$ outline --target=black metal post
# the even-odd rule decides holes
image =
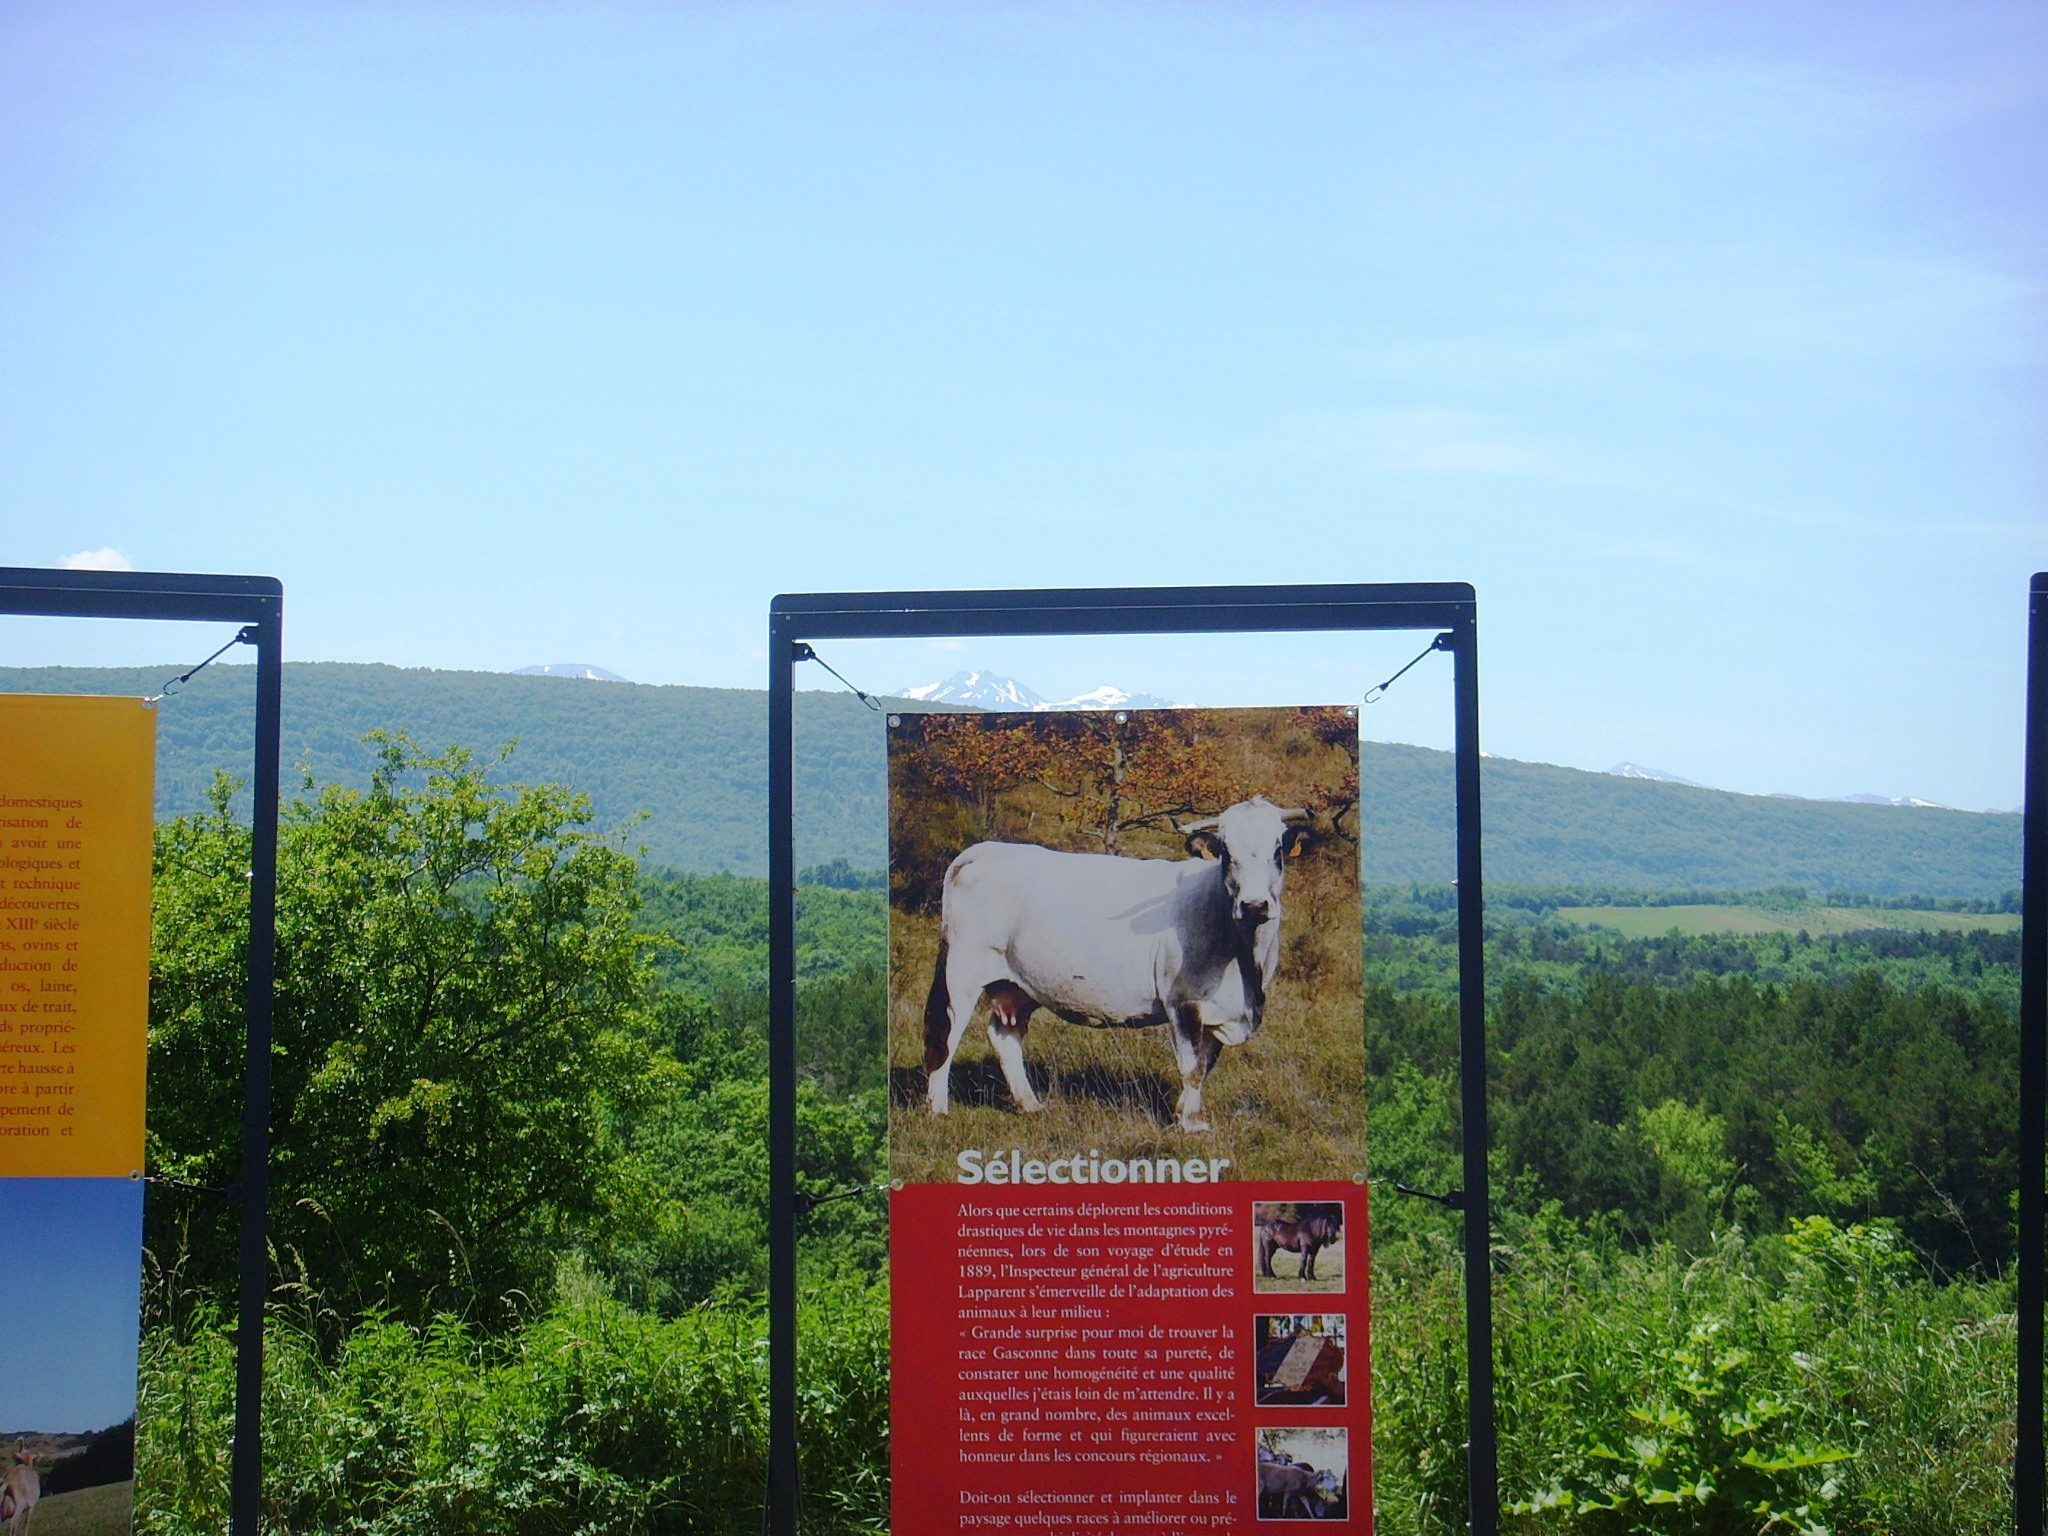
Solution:
[[[769,1209],[770,1274],[769,1279],[770,1360],[768,1466],[764,1526],[771,1536],[793,1536],[800,1521],[796,1366],[796,1122],[795,879],[793,825],[794,671],[798,656],[783,615],[771,613],[769,647],[769,911],[770,931],[769,1062],[771,1091]]]
[[[1484,900],[1481,859],[1479,709],[1475,616],[1453,626],[1455,746],[1464,1237],[1468,1399],[1468,1517],[1473,1536],[1492,1536],[1498,1525],[1497,1447],[1495,1434],[1490,1225],[1488,1088],[1484,964]]]
[[[2044,1262],[2044,1158],[2048,1158],[2048,574],[2035,574],[2031,581],[2025,744],[2022,965],[2020,1011],[2017,1430],[2014,1471],[2015,1529],[2019,1536],[2041,1536],[2044,1525],[2043,1364]]]
[[[257,690],[253,755],[252,843],[245,1011],[245,1109],[240,1179],[234,1193],[241,1206],[235,1425],[231,1468],[229,1517],[232,1536],[257,1536],[261,1502],[261,1406],[264,1302],[267,1286],[267,1161],[270,1103],[281,700],[282,586],[274,578],[141,572],[80,572],[34,568],[0,568],[0,613],[37,616],[239,623],[257,651]]]
[[[245,1049],[245,1107],[239,1195],[241,1210],[238,1298],[236,1409],[230,1508],[232,1536],[257,1536],[261,1510],[264,1323],[268,1276],[266,1229],[273,1028],[274,960],[281,720],[281,597],[272,615],[252,626],[257,653],[252,830]]]

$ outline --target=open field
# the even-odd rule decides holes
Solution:
[[[126,1536],[132,1529],[134,1482],[124,1481],[42,1498],[34,1509],[31,1528],[36,1536]]]
[[[1730,905],[1559,907],[1556,915],[1570,922],[1613,929],[1631,938],[1655,937],[1676,930],[1683,935],[1805,933],[1815,936],[1879,930],[1961,932],[1982,929],[1998,932],[2018,931],[2021,917],[2014,913],[1967,913],[1863,907],[1802,907],[1784,910]]]

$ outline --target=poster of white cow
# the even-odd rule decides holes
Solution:
[[[889,733],[891,844],[891,1175],[903,1181],[955,1181],[1002,1157],[1054,1184],[1352,1176],[1365,1171],[1356,712],[1342,707],[892,715]]]

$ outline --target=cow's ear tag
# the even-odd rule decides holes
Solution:
[[[1196,851],[1201,858],[1208,861],[1215,861],[1217,856],[1212,846],[1206,842],[1198,843]]]
[[[1299,857],[1305,845],[1305,841],[1301,839],[1295,839],[1288,850],[1288,858],[1294,858]]]

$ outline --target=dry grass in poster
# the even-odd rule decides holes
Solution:
[[[892,1176],[907,1181],[954,1181],[961,1149],[1020,1149],[1027,1158],[1096,1153],[1103,1159],[1150,1156],[1229,1158],[1228,1178],[1347,1178],[1365,1171],[1356,719],[1340,707],[1304,709],[1130,711],[1122,722],[1107,714],[901,715],[890,731],[891,858],[890,1027]],[[1019,1110],[988,1042],[988,1004],[979,1006],[951,1070],[951,1112],[941,1118],[927,1110],[926,1009],[937,961],[941,886],[949,863],[966,847],[984,841],[1031,843],[1063,851],[1170,860],[1188,859],[1186,827],[1255,795],[1308,813],[1309,845],[1286,865],[1278,965],[1259,1031],[1241,1045],[1226,1046],[1204,1085],[1210,1133],[1183,1132],[1175,1114],[1182,1083],[1165,1024],[1087,1028],[1039,1011],[1023,1038],[1028,1074],[1046,1108],[1033,1115]]]

